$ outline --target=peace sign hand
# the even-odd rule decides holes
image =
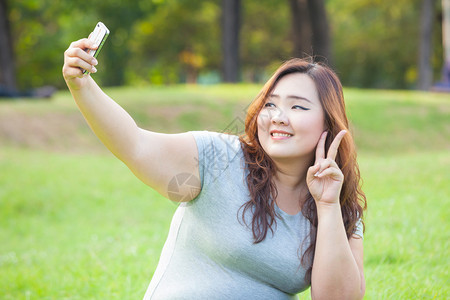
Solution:
[[[316,159],[314,165],[308,169],[306,181],[311,194],[315,200],[317,205],[322,204],[339,204],[339,197],[344,178],[345,177],[335,161],[339,145],[344,136],[347,132],[346,130],[342,130],[337,135],[330,146],[326,158],[325,157],[325,141],[327,136],[327,132],[324,132],[321,136],[316,149]]]

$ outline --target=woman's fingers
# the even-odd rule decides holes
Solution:
[[[336,180],[342,179],[343,177],[343,175],[340,169],[339,168],[331,167],[324,170],[315,177],[319,177],[318,178],[330,177]]]
[[[83,75],[82,71],[80,68],[76,68],[66,67],[66,64],[63,68],[63,72],[64,78],[68,79],[78,77],[82,77]]]
[[[98,64],[97,60],[93,57],[91,56],[83,50],[79,48],[70,48],[66,51],[65,58],[65,63],[70,67],[81,67],[86,70],[91,72],[94,66]]]
[[[335,160],[340,143],[347,132],[346,130],[341,130],[336,136],[329,148],[327,155],[327,158],[329,158],[333,160]]]
[[[315,164],[317,164],[320,160],[325,158],[325,143],[328,132],[326,131],[324,132],[323,132],[316,147],[316,151]]]
[[[79,40],[78,40],[71,43],[69,49],[72,48],[80,48],[84,50],[85,49],[97,49],[98,45],[95,45],[94,42],[86,38],[84,38]]]
[[[82,69],[94,74],[97,70],[94,66],[98,64],[97,60],[86,52],[85,49],[96,49],[97,47],[93,42],[87,39],[80,39],[80,40],[73,42],[65,52],[64,55],[64,59],[63,74],[66,79],[83,76]]]
[[[93,65],[97,65],[98,63],[96,59],[85,51],[80,48],[69,48],[66,52],[66,57],[76,57],[81,59]]]
[[[324,132],[321,136],[316,149],[316,160],[314,166],[309,169],[313,172],[315,177],[324,177],[318,175],[328,168],[333,167],[339,169],[339,168],[335,160],[339,146],[343,138],[347,132],[346,130],[342,130],[337,134],[329,148],[326,159],[325,156],[325,143],[327,135],[327,132]]]
[[[70,67],[79,69],[80,68],[92,73],[94,73],[97,71],[95,67],[89,63],[82,59],[78,57],[70,57],[67,59],[67,63]]]
[[[320,168],[320,164],[315,164],[317,165],[314,165],[310,167],[309,168],[307,174],[307,178],[312,179],[318,172]]]
[[[322,173],[325,170],[331,167],[339,169],[338,165],[337,164],[334,160],[328,158],[323,160],[322,160],[317,164],[314,167],[313,165],[315,173],[314,174],[315,177],[319,177],[318,175]]]
[[[68,48],[64,53],[64,64],[62,70],[63,76],[67,84],[70,89],[80,89],[83,85],[87,83],[86,78],[89,78],[82,72],[85,70],[91,73],[95,73],[97,71],[94,66],[98,63],[96,59],[86,52],[87,50],[92,49],[94,50],[98,48],[98,45],[94,45],[94,42],[88,39],[84,38],[77,41],[72,42]]]

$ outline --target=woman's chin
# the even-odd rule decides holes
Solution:
[[[308,152],[302,153],[304,152],[294,151],[298,149],[294,149],[291,151],[285,148],[281,149],[277,149],[271,148],[273,149],[267,149],[270,151],[266,151],[266,152],[272,160],[277,161],[291,161],[293,162],[306,159],[310,160],[309,159],[314,156],[314,152]]]

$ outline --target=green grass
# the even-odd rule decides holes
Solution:
[[[114,297],[118,299],[133,299],[141,297],[155,268],[175,206],[161,197],[134,178],[127,168],[111,156],[70,155],[13,149],[3,149],[0,162],[1,207],[0,256],[0,289],[3,299],[19,299],[28,295],[35,299],[81,299]]]
[[[137,180],[121,162],[106,152],[84,123],[68,93],[60,91],[52,101],[0,101],[0,299],[141,299],[155,269],[176,206]],[[366,299],[448,299],[450,295],[449,256],[450,208],[450,99],[450,95],[400,91],[349,90],[345,91],[349,115],[359,151],[359,160],[369,207],[366,218],[365,253]],[[150,88],[113,88],[106,91],[128,110],[141,126],[164,132],[210,129],[218,131],[240,125],[249,101],[254,98],[260,87],[251,85],[221,86],[178,86]],[[300,299],[309,299],[308,293],[303,293]]]

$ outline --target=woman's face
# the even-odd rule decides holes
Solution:
[[[317,90],[314,82],[307,74],[299,73],[291,73],[281,78],[276,85],[259,114],[257,119],[258,129],[258,136],[260,143],[267,154],[274,160],[287,159],[313,159],[316,146],[321,135],[325,129],[324,120],[324,113],[319,99]]]

